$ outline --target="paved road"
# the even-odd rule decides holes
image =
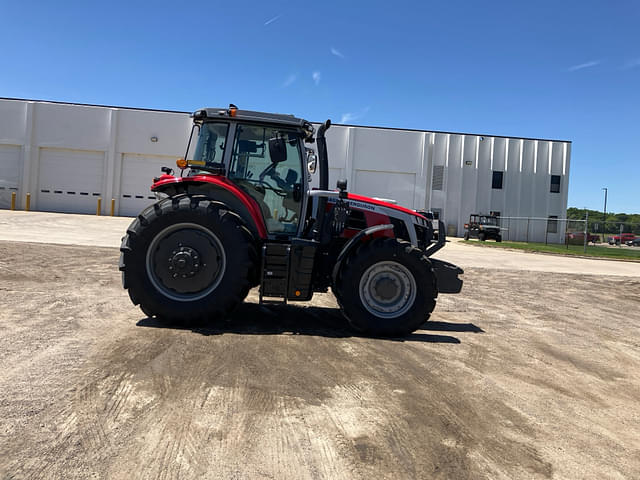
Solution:
[[[435,257],[457,264],[464,268],[482,268],[506,270],[520,270],[542,272],[595,275],[640,277],[640,262],[634,262],[585,258],[537,253],[531,253],[495,248],[483,248],[466,243],[459,239],[454,239],[445,246]]]
[[[133,218],[127,217],[115,217],[88,215],[0,210],[0,240],[11,241],[18,241],[67,245],[75,245],[105,247],[119,247],[123,235]]]
[[[132,219],[128,217],[109,217],[101,216],[0,210],[0,240],[88,246],[118,247],[125,231]],[[543,272],[596,275],[640,277],[640,263],[567,257],[486,248],[482,249],[454,240],[434,256],[466,268],[486,268],[508,270],[521,270]]]

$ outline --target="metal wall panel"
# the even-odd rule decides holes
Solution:
[[[27,120],[27,102],[22,102],[6,100],[0,100],[0,144],[8,144],[19,145],[24,143]]]
[[[356,187],[353,191],[359,194],[395,200],[400,205],[411,207],[413,201],[416,178],[415,174],[392,172],[384,172],[364,170],[356,170],[354,181]]]
[[[460,196],[460,215],[457,222],[456,230],[461,231],[465,222],[467,221],[470,213],[475,213],[478,209],[477,200],[478,178],[478,158],[479,136],[464,136],[463,151],[462,157],[463,161],[462,166],[462,182]],[[451,218],[446,220],[451,223]]]
[[[462,161],[464,141],[464,135],[451,134],[449,137],[449,144],[446,168],[447,172],[446,177],[446,200],[444,212],[444,220],[447,226],[449,235],[457,235],[460,230],[461,220],[461,215],[464,215],[461,211],[462,179]]]
[[[41,103],[36,103],[35,108],[33,134],[33,142],[41,147],[65,148],[83,150],[106,151],[109,145],[110,123],[110,110],[105,108]]]
[[[477,179],[476,192],[474,206],[476,212],[489,212],[492,210],[491,205],[491,192],[492,176],[491,161],[492,139],[488,137],[479,137],[478,142],[478,148]],[[465,222],[467,221],[463,218]]]
[[[11,202],[11,193],[15,191],[19,199],[20,191],[20,187],[22,175],[22,165],[20,147],[12,145],[0,145],[0,208],[10,208]]]
[[[380,129],[358,128],[351,133],[351,141],[353,145],[353,168],[385,172],[399,172],[415,174],[420,171],[422,158],[422,132],[395,131]]]

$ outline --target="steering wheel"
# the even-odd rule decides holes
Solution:
[[[263,180],[259,180],[244,178],[243,181],[251,183],[261,186],[265,187],[271,190],[277,195],[281,197],[286,197],[287,195],[286,191],[276,188],[267,182]]]
[[[276,163],[272,163],[266,167],[259,175],[258,177],[260,181],[264,181],[264,176],[268,175],[272,178],[273,178],[272,173],[272,171],[275,171]]]

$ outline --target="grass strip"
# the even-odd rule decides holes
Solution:
[[[630,247],[611,247],[588,245],[585,253],[582,245],[547,244],[541,243],[514,242],[504,241],[499,243],[490,241],[482,242],[470,240],[463,243],[472,245],[493,248],[503,248],[520,250],[530,252],[550,253],[555,254],[610,259],[614,259],[634,261],[640,261],[640,248]]]

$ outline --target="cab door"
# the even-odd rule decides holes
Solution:
[[[301,139],[297,131],[284,128],[241,123],[237,125],[228,174],[228,178],[242,188],[255,199],[261,209],[269,235],[293,235],[297,233],[302,213],[302,206],[304,182],[302,163]],[[272,154],[275,142],[280,146],[278,155]]]

